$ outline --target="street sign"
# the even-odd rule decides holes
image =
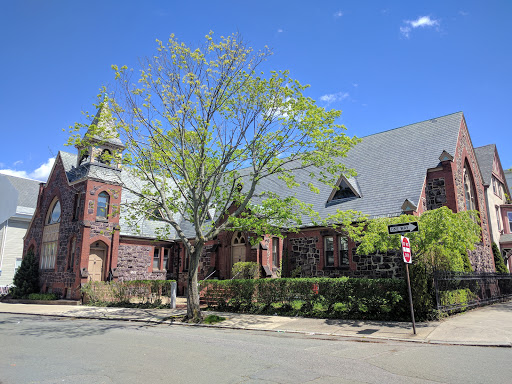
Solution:
[[[401,236],[401,244],[406,273],[408,291],[409,295],[410,308],[411,312],[411,317],[413,328],[413,333],[416,334],[415,320],[413,304],[412,295],[408,264],[412,263],[411,251],[409,239],[407,237]]]
[[[407,237],[401,236],[401,240],[403,257],[405,263],[412,263],[412,261],[410,245],[409,239]]]
[[[395,234],[413,232],[418,232],[419,227],[417,222],[410,222],[412,223],[407,223],[388,225],[388,232],[390,235]]]

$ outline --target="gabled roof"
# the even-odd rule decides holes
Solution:
[[[406,199],[418,207],[426,175],[427,169],[438,167],[439,157],[445,150],[448,154],[454,154],[463,117],[462,111],[452,114],[363,137],[361,142],[349,151],[347,157],[338,160],[357,172],[356,181],[361,197],[341,200],[338,204],[325,204],[333,188],[309,178],[310,169],[296,172],[296,181],[306,184],[296,188],[288,189],[276,178],[265,179],[258,187],[258,192],[269,191],[289,196],[294,195],[299,199],[313,205],[314,209],[324,218],[338,210],[352,210],[359,211],[372,217],[398,216],[402,213],[401,207]],[[312,193],[307,185],[311,181],[320,193]]]
[[[1,176],[6,178],[9,182],[16,190],[18,194],[18,206],[24,207],[31,208],[35,209],[37,205],[37,200],[39,192],[40,181],[18,177],[7,175],[2,174]]]
[[[492,181],[492,177],[493,165],[496,149],[496,144],[489,144],[489,145],[478,147],[474,149],[478,164],[480,168],[483,179],[484,185],[489,186]]]
[[[0,223],[14,216],[20,219],[28,219],[34,214],[37,204],[39,191],[40,181],[23,178],[4,174],[0,174]]]
[[[443,153],[454,155],[463,116],[462,112],[451,114],[364,137],[361,142],[349,151],[347,157],[338,159],[348,168],[352,168],[357,172],[357,176],[346,179],[357,192],[358,197],[327,202],[332,192],[331,187],[310,178],[310,173],[313,169],[295,171],[296,180],[302,185],[289,190],[276,175],[265,179],[258,185],[256,193],[268,191],[284,196],[294,196],[311,205],[323,218],[339,210],[354,210],[373,217],[397,216],[402,214],[403,204],[407,201],[414,206],[420,206],[420,198],[428,169],[437,167],[440,162],[439,157]],[[128,227],[121,213],[121,235],[155,237],[156,229],[163,224],[156,221],[146,220],[142,227],[142,234]],[[73,169],[76,162],[76,155],[60,152],[68,177],[73,176]],[[192,236],[195,232],[192,224],[180,219],[179,222],[186,234]],[[134,195],[124,188],[122,198],[123,203],[135,199]],[[121,172],[121,180],[125,183],[134,183],[125,172]],[[307,185],[312,184],[321,191],[315,195]],[[310,225],[309,221],[304,217],[304,226]]]

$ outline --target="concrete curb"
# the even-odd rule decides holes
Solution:
[[[357,341],[376,342],[380,340],[385,341],[407,342],[413,343],[439,345],[460,346],[487,347],[512,348],[512,343],[474,342],[461,342],[423,339],[409,339],[380,336],[359,336],[348,334],[339,333],[319,332],[304,331],[283,329],[276,329],[260,328],[229,326],[218,324],[208,324],[186,323],[167,319],[163,320],[151,319],[114,317],[104,316],[89,316],[66,314],[50,314],[32,313],[10,312],[1,312],[1,313],[19,315],[54,317],[82,319],[87,319],[130,322],[174,325],[211,328],[219,329],[242,330],[272,333],[278,333],[299,334],[309,336],[324,336],[333,339],[338,338],[349,339],[352,341]]]

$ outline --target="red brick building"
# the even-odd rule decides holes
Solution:
[[[90,147],[77,149],[77,154],[59,152],[48,181],[40,189],[36,211],[25,238],[24,253],[33,250],[40,262],[42,290],[56,292],[71,298],[78,298],[80,285],[90,280],[178,279],[180,294],[184,288],[189,264],[183,246],[172,229],[166,241],[156,241],[158,229],[163,225],[155,220],[141,219],[136,229],[124,217],[123,204],[136,198],[128,186],[141,183],[123,172],[119,159],[124,149],[122,142],[116,138],[104,140],[92,137]],[[463,114],[459,112],[365,137],[341,161],[358,173],[352,178],[340,177],[338,191],[323,185],[315,185],[321,193],[313,194],[305,185],[289,191],[274,180],[262,182],[258,188],[281,193],[293,193],[309,203],[324,217],[339,209],[360,211],[372,217],[398,216],[403,213],[419,215],[427,210],[447,206],[455,212],[476,208],[481,214],[482,240],[470,257],[474,270],[495,271],[491,250],[491,241],[483,179]],[[217,239],[206,244],[199,266],[200,279],[209,276],[220,279],[231,278],[232,265],[238,261],[253,261],[263,266],[268,277],[277,277],[281,266],[284,274],[307,276],[349,276],[392,277],[401,275],[401,257],[395,253],[360,256],[354,253],[354,242],[326,228],[318,228],[306,222],[299,233],[284,234],[284,239],[268,237],[255,246],[251,246],[248,233],[228,232],[220,234]],[[193,225],[182,221],[183,230],[193,238]],[[309,181],[309,171],[299,172],[296,180]]]

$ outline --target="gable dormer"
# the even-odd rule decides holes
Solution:
[[[445,150],[444,149],[442,153],[439,157],[440,162],[449,161],[453,161],[454,157]]]
[[[335,187],[329,196],[328,203],[345,199],[354,198],[360,198],[361,194],[355,178],[347,178],[342,175],[338,181]]]

